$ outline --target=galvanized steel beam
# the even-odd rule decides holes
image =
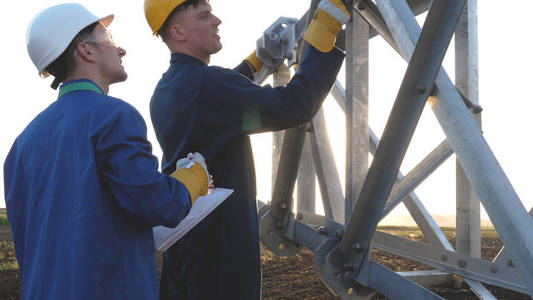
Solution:
[[[346,159],[345,182],[345,212],[344,224],[347,224],[350,217],[355,206],[355,201],[359,195],[368,169],[368,137],[369,133],[368,124],[368,96],[369,74],[369,27],[367,22],[357,14],[353,13],[351,21],[346,26],[346,58],[345,62],[346,68],[346,107],[345,111],[346,119]]]
[[[403,199],[408,195],[454,153],[446,139],[426,157],[419,163],[404,177],[393,186],[382,214],[381,219],[382,219],[392,211],[400,202]]]
[[[341,241],[336,255],[331,256],[330,263],[336,265],[343,263],[349,258],[351,262],[355,264],[358,271],[369,248],[370,239],[375,231],[378,221],[397,174],[402,160],[415,129],[440,67],[461,11],[464,5],[464,1],[452,1],[436,0],[431,7],[407,70],[396,100],[367,176],[344,236]],[[360,253],[354,255],[351,251],[355,248],[360,248]]]
[[[314,250],[315,254],[315,273],[325,282],[343,299],[369,299],[375,294],[374,290],[392,299],[443,299],[430,291],[397,273],[390,270],[371,260],[367,260],[364,267],[364,273],[366,278],[363,280],[354,278],[353,267],[349,264],[340,269],[336,269],[327,263],[327,257],[338,244],[339,240],[342,236],[344,226],[326,218],[309,212],[304,212],[298,215],[295,222],[294,231],[291,235],[300,244]]]
[[[422,286],[426,288],[436,287],[441,286],[451,286],[455,283],[450,274],[439,270],[423,270],[421,271],[403,271],[397,272],[397,274],[417,283]]]
[[[298,168],[305,138],[306,128],[307,124],[303,124],[293,128],[289,129],[285,131],[277,170],[271,199],[270,210],[263,215],[261,219],[260,232],[263,243],[277,255],[284,256],[294,255],[298,249],[297,245],[292,241],[283,236],[286,231],[292,215],[291,210],[293,206],[293,200],[292,196],[297,175]],[[318,5],[318,0],[312,0],[310,4],[309,14],[307,14],[307,25],[309,24]],[[303,57],[304,50],[307,44],[302,41],[299,48],[300,52],[298,54],[299,58]]]
[[[447,240],[445,236],[428,211],[427,211],[418,197],[413,191],[407,197],[403,199],[403,202],[406,207],[429,243],[435,245],[441,245],[444,247],[449,247],[449,249],[453,249]],[[341,82],[336,81],[331,93],[343,111],[345,108],[345,94],[344,89],[340,83]],[[374,156],[379,140],[370,128],[369,130],[370,135],[369,139],[370,143],[370,153]],[[397,180],[400,180],[404,177],[401,172],[398,172]]]
[[[299,166],[297,177],[297,182],[296,201],[297,211],[302,210],[315,211],[315,169],[313,163],[313,159],[311,147],[311,136],[310,132],[306,132],[305,139],[301,156]]]
[[[312,123],[313,129],[310,135],[311,147],[314,164],[319,184],[323,206],[326,217],[334,220],[340,223],[344,223],[344,197],[331,146],[327,131],[325,115],[322,107],[314,117]],[[307,211],[315,211],[306,208]]]
[[[514,290],[523,293],[527,293],[526,280],[520,277],[515,268],[502,265],[497,265],[490,262],[441,248],[418,242],[409,240],[379,231],[376,231],[372,241],[372,246],[377,249],[393,254],[418,261],[437,269],[453,274],[457,274],[463,277],[501,287]]]
[[[429,215],[415,194],[404,200],[404,204],[407,208],[430,243],[435,244],[439,244],[451,248],[449,244],[435,222]],[[356,6],[357,12],[372,26],[371,37],[374,33],[381,34],[384,39],[392,48],[401,54],[396,43],[377,8],[374,3],[368,0],[360,0]],[[459,235],[460,237],[464,236],[465,229],[463,219],[474,225],[468,225],[468,233],[475,235],[476,227],[475,217],[471,217],[469,212],[468,216],[465,220],[464,213],[458,213]],[[471,286],[474,292],[482,299],[494,299],[493,295],[482,285],[467,279],[467,283]],[[420,3],[425,1],[418,1],[419,6],[408,3],[415,16],[424,11],[423,5],[429,5],[429,0],[424,3]],[[474,248],[478,243],[480,249],[480,238],[477,238],[478,242],[472,237],[459,244],[467,244]],[[477,56],[472,61],[475,65],[471,64],[469,69],[475,76],[475,80],[477,80]],[[467,191],[468,185],[462,184],[458,184],[459,195],[465,195],[463,191]],[[473,204],[473,211],[477,211],[477,218],[479,218],[479,208],[475,203],[476,198],[471,201],[467,201],[468,205]],[[476,28],[466,29],[472,32],[475,36],[472,40],[477,40],[477,22],[475,22]],[[459,182],[465,182],[462,178],[462,170],[459,165],[458,172]],[[474,112],[480,113],[480,108],[475,101],[476,107],[472,107]],[[463,201],[460,201],[458,211],[463,211]],[[471,7],[471,15],[477,11],[477,8]],[[477,92],[477,81],[471,82],[476,85],[476,89],[472,89],[473,92]],[[476,47],[472,53],[477,55],[477,49]],[[474,104],[469,101],[464,102],[468,104]],[[477,94],[473,94],[474,98],[477,99]],[[470,197],[476,197],[469,193]],[[477,46],[477,42],[472,44]],[[464,52],[459,54],[464,56]],[[459,196],[464,200],[464,196]],[[472,233],[470,228],[474,229]]]
[[[508,248],[523,278],[533,278],[533,236],[529,233],[533,227],[533,222],[527,213],[524,207],[482,135],[477,125],[445,71],[441,70],[435,82],[437,87],[434,97],[429,98],[429,102],[470,181],[474,186],[477,194],[484,205],[503,242]],[[409,58],[419,34],[420,28],[409,8],[402,1],[376,0],[382,15],[387,22],[399,48],[405,57]],[[533,281],[527,281],[530,296],[533,295]]]
[[[479,105],[478,78],[477,31],[477,0],[468,0],[458,23],[455,34],[455,85],[460,92],[467,97],[472,104]],[[458,159],[456,161],[456,251],[460,253],[467,254],[476,257],[481,257],[481,239],[480,202]],[[472,115],[481,128],[481,113]]]
[[[418,261],[449,274],[457,274],[472,282],[473,286],[477,280],[493,285],[514,290],[518,292],[527,293],[527,288],[515,268],[497,264],[448,250],[423,243],[406,239],[382,232],[376,231],[372,241],[372,247],[392,254]],[[338,243],[339,239],[342,235],[343,225],[313,213],[303,211],[295,220],[291,236],[297,242],[312,250],[316,249],[327,240],[334,240]],[[403,276],[404,271],[397,274]]]
[[[417,16],[427,11],[430,7],[433,0],[407,0],[407,3],[415,16]],[[369,7],[375,7],[375,4],[367,0],[357,1],[355,5],[358,12],[360,13],[364,8]],[[370,32],[370,39],[380,34],[378,30],[376,30],[374,24],[368,23],[371,25]],[[356,7],[360,4],[363,6],[360,7]],[[366,19],[366,16],[361,15]]]
[[[509,252],[507,251],[505,245],[499,252],[493,260],[493,263],[508,265],[512,264],[512,261]],[[532,218],[533,216],[533,208],[531,208],[529,212],[529,214]]]

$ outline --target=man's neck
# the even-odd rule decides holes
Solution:
[[[169,45],[169,51],[170,49],[171,53],[183,54],[191,56],[198,59],[198,60],[202,61],[205,65],[209,65],[210,61],[210,55],[204,56],[189,50],[189,49],[182,47],[170,47]]]
[[[92,81],[107,95],[109,91],[109,84],[100,78],[96,78],[99,76],[92,76],[89,74],[85,74],[79,73],[77,74],[73,74],[65,79],[65,82],[73,80],[86,79],[88,79]]]

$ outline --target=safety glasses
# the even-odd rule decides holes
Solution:
[[[95,34],[94,34],[81,42],[86,43],[91,43],[110,46],[117,48],[119,48],[119,47],[113,40],[112,33],[108,30],[105,31],[101,33]]]

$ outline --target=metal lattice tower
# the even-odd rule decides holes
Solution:
[[[481,283],[485,283],[533,295],[533,220],[524,207],[482,135],[478,90],[477,57],[477,0],[407,0],[361,0],[353,2],[353,18],[338,40],[346,52],[346,89],[338,80],[331,92],[346,115],[346,163],[345,190],[343,194],[325,125],[324,113],[321,109],[310,124],[294,128],[275,136],[272,200],[269,205],[260,203],[261,241],[275,253],[282,256],[295,254],[299,244],[315,252],[315,273],[343,299],[369,299],[376,291],[392,299],[443,299],[423,287],[451,281],[451,274],[459,275],[481,299],[496,299]],[[368,125],[369,40],[379,34],[409,64],[380,142]],[[456,229],[456,249],[453,248],[413,190],[454,153],[457,157],[456,170],[457,202]],[[445,140],[406,175],[399,174],[399,168],[426,102],[431,107],[446,136]],[[412,241],[376,230],[377,223],[402,201],[423,233],[427,243]],[[480,200],[505,246],[492,262],[480,259]],[[412,272],[393,272],[368,257],[372,247],[429,265],[435,270]],[[441,66],[444,55],[455,32],[455,86]],[[314,183],[316,173],[326,216],[315,214]],[[280,68],[274,75],[275,85],[288,82],[287,69]],[[298,179],[297,215],[291,212],[293,190]],[[422,29],[414,17],[429,10]],[[316,9],[318,1],[312,0],[310,8],[311,13]],[[368,152],[375,156],[369,167]]]

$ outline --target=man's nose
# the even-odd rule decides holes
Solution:
[[[121,57],[125,56],[127,52],[126,51],[126,50],[121,47],[118,47],[118,52],[120,57]]]
[[[217,16],[213,15],[214,19],[214,25],[217,26],[221,24],[222,23],[221,18],[220,20]]]

